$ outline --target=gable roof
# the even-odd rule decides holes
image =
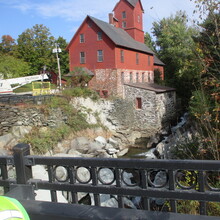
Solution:
[[[139,1],[140,0],[124,0],[126,1],[133,7],[135,8],[136,5]],[[113,10],[114,12],[116,8],[117,7],[121,0],[116,4],[116,5]],[[140,1],[141,8],[144,13],[144,11],[143,7],[141,1],[141,0]]]
[[[153,83],[124,83],[124,85],[136,88],[138,88],[151,91],[155,92],[157,94],[169,92],[176,91],[176,89],[174,88],[169,87],[160,85]]]
[[[95,18],[90,16],[87,16],[113,41],[115,45],[138,51],[145,53],[152,54],[154,54],[152,50],[144,44],[139,42],[135,40],[124,30],[120,28],[117,28],[112,25],[108,23]]]
[[[154,53],[154,64],[157,65],[161,66],[165,66],[165,65]]]

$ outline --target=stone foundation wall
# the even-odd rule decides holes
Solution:
[[[136,107],[135,116],[135,126],[138,128],[142,129],[159,130],[162,128],[174,118],[175,114],[175,98],[175,92],[169,92],[165,93],[157,94],[153,91],[127,86],[125,84],[125,93],[126,99],[132,102],[134,107],[135,109]],[[136,101],[137,97],[141,99],[141,108],[137,110]]]
[[[65,117],[62,113],[61,110],[57,109],[56,110],[52,109],[51,108],[49,112],[44,112],[43,109],[37,108],[29,108],[22,106],[18,107],[18,106],[5,105],[1,105],[0,108],[0,135],[4,135],[10,131],[12,127],[17,126],[37,126],[41,127],[42,126],[55,127],[59,125],[65,121]]]

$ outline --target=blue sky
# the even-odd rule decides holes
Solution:
[[[28,28],[32,28],[36,24],[42,24],[49,28],[52,35],[56,38],[60,36],[64,37],[68,41],[70,41],[75,32],[87,15],[90,15],[102,20],[108,21],[108,15],[113,9],[115,5],[119,0],[45,0],[0,0],[0,37],[3,35],[10,35],[16,40],[20,34]],[[175,14],[176,11],[183,10],[189,15],[190,19],[193,19],[194,4],[189,0],[142,0],[142,3],[145,10],[144,17],[144,31],[151,32],[152,22],[157,21],[165,17],[169,17],[171,14]]]

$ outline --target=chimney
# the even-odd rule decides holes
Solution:
[[[109,13],[109,24],[114,25],[114,22],[113,13]]]

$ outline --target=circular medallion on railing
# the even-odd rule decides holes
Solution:
[[[121,176],[122,182],[127,186],[132,186],[132,187],[140,185],[140,175],[139,170],[133,169],[124,169],[123,171],[122,169]]]
[[[115,180],[115,174],[114,169],[110,168],[99,168],[98,171],[98,180],[104,185],[109,185],[113,184],[113,183]]]
[[[216,171],[210,171],[206,173],[205,178],[205,182],[208,188],[212,191],[220,191],[220,172]]]
[[[168,182],[168,175],[166,170],[149,170],[147,173],[147,178],[149,185],[155,188],[162,188],[166,186]]]
[[[69,175],[67,170],[66,167],[62,166],[56,166],[53,171],[54,177],[58,182],[67,182],[69,179]]]
[[[90,182],[92,177],[91,174],[91,169],[87,167],[77,167],[76,172],[76,179],[77,179],[79,183],[86,184]]]
[[[191,189],[196,188],[197,182],[197,173],[196,171],[182,170],[178,170],[175,175],[175,179],[176,183],[179,188],[188,190]]]

